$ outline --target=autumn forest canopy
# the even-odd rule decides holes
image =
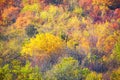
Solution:
[[[120,80],[120,0],[0,0],[0,80]]]

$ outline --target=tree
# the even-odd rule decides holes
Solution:
[[[37,29],[33,26],[35,25],[27,25],[29,26],[25,28],[26,34],[29,36],[27,37],[32,37],[36,35],[37,33]]]
[[[41,67],[42,71],[46,71],[50,66],[54,64],[58,61],[59,57],[63,55],[64,52],[65,54],[65,45],[64,43],[60,38],[49,33],[40,33],[42,34],[37,34],[35,38],[31,38],[29,42],[22,47],[22,49],[21,53],[24,55],[29,55],[34,58],[32,58],[32,63],[35,65],[39,65]]]
[[[120,68],[117,69],[112,71],[112,73],[110,77],[111,80],[120,80],[119,76],[120,78]]]
[[[20,11],[21,10],[17,7],[11,7],[4,9],[2,15],[3,20],[6,25],[13,23],[16,21],[16,17],[17,18]]]
[[[71,57],[66,57],[62,59],[58,64],[54,65],[52,69],[46,73],[46,77],[47,79],[45,80],[81,80],[85,78],[89,72],[90,71],[86,68],[81,69],[79,66],[79,65],[78,61]]]
[[[119,4],[120,6],[120,0],[93,0],[93,4],[103,5],[108,6],[109,9],[114,10],[117,8],[120,8]]]
[[[102,80],[102,74],[98,74],[94,72],[92,72],[89,74],[88,75],[86,78],[86,80]]]
[[[29,25],[32,24],[35,18],[35,15],[31,12],[28,11],[28,12],[22,14],[22,12],[16,20],[16,22],[11,26],[15,26],[13,27],[23,29],[25,28]]]
[[[113,53],[111,55],[112,58],[116,60],[116,61],[120,63],[120,38],[119,36],[117,43],[116,42],[115,46],[113,50]]]
[[[109,5],[108,6],[109,9],[114,10],[118,8],[120,8],[120,0],[108,0],[111,1],[111,4]]]
[[[33,55],[48,54],[48,55],[55,54],[62,54],[60,52],[63,48],[64,50],[65,45],[64,47],[64,43],[60,38],[49,33],[44,33],[46,34],[41,33],[43,34],[37,34],[35,38],[31,38],[29,43],[24,45],[21,52],[23,54],[27,54],[32,56]]]
[[[31,4],[32,5],[29,4],[25,5],[22,10],[21,13],[22,11],[22,13],[31,11],[32,12],[37,12],[38,13],[40,11],[41,7],[39,4],[35,3]]]
[[[0,79],[3,80],[19,80],[23,79],[24,80],[29,80],[27,79],[32,80],[34,79],[35,80],[43,80],[42,77],[41,73],[38,67],[37,66],[35,67],[31,67],[30,63],[28,62],[27,61],[26,65],[22,66],[20,62],[21,61],[15,60],[14,59],[11,63],[7,64],[2,67],[0,67]]]
[[[11,14],[11,8],[12,7],[20,8],[21,6],[20,7],[21,0],[8,0],[10,1],[6,0],[0,0],[0,25],[6,26],[6,24],[3,20],[2,18],[4,18],[2,15],[6,14],[4,15],[9,14],[10,14],[13,16],[11,17],[12,19],[14,14],[15,16],[16,14],[15,14],[16,12],[14,8],[13,12],[14,10],[13,14]],[[5,9],[5,13],[4,11]],[[7,14],[6,12],[7,10]],[[9,7],[10,7],[10,8],[9,9]],[[9,13],[9,11],[10,11],[10,12]],[[18,15],[18,12],[17,14]],[[10,18],[10,17],[9,16],[9,18]]]
[[[63,0],[44,0],[45,3],[50,4],[50,3],[58,5],[59,4],[63,3]]]

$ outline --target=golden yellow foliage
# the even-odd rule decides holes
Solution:
[[[59,53],[59,51],[60,51],[64,48],[64,44],[60,38],[48,33],[44,33],[46,34],[40,34],[36,35],[36,38],[31,38],[29,43],[24,45],[21,52],[23,54],[33,55],[46,54]]]
[[[68,48],[73,49],[75,49],[78,44],[78,42],[74,40],[69,40],[67,43]]]
[[[68,21],[68,25],[70,28],[73,27],[79,27],[80,23],[79,18],[78,20],[77,16],[73,16],[75,17],[71,17]]]
[[[85,80],[102,80],[102,74],[98,74],[95,72],[91,72],[86,78]]]

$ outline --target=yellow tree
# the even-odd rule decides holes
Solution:
[[[49,33],[44,33],[46,34],[40,34],[36,35],[36,37],[35,38],[31,38],[29,43],[24,45],[21,52],[23,54],[27,54],[32,56],[33,55],[48,54],[49,54],[49,55],[53,53],[56,54],[61,52],[62,50],[63,48],[64,50],[65,45],[64,47],[64,43],[60,38],[53,35]]]
[[[22,48],[21,54],[22,53],[24,55],[30,55],[32,58],[32,66],[36,65],[40,66],[40,67],[42,71],[46,71],[50,66],[52,64],[56,63],[58,60],[60,56],[63,56],[61,55],[65,52],[62,52],[66,50],[64,50],[65,48],[64,43],[60,38],[53,35],[49,33],[44,33],[46,34],[37,34],[35,38],[31,38],[30,41],[31,42],[26,43]]]

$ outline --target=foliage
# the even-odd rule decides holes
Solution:
[[[112,3],[109,1],[111,0],[100,0],[102,1],[98,0],[93,0],[93,4],[100,4],[104,5]]]
[[[37,35],[37,29],[33,26],[35,25],[28,25],[28,27],[26,27],[25,32],[26,30],[26,34],[30,37],[35,36],[36,33]]]
[[[120,0],[0,0],[0,80],[40,80],[101,80],[105,79],[106,80],[119,79],[120,55],[120,20]]]
[[[79,7],[76,7],[73,11],[74,13],[81,14],[83,13],[83,9]]]
[[[109,9],[114,10],[117,8],[120,8],[119,6],[120,2],[120,0],[93,0],[93,4],[101,5],[108,6]]]
[[[35,3],[31,5],[25,5],[21,12],[23,12],[23,13],[28,11],[35,12],[39,12],[40,10],[40,5],[36,3]]]
[[[49,54],[56,53],[54,54],[59,53],[61,53],[57,51],[64,49],[64,44],[60,38],[53,35],[49,33],[44,33],[46,34],[41,33],[43,34],[38,34],[37,33],[36,38],[31,38],[29,43],[24,45],[21,52],[23,54],[34,55],[47,54],[51,55]]]
[[[96,72],[92,72],[89,74],[88,75],[86,78],[86,80],[102,80],[102,75],[100,74],[94,73]]]
[[[118,41],[115,45],[114,49],[113,50],[113,54],[110,56],[113,57],[113,59],[118,60],[116,61],[120,62],[120,38],[118,38]]]
[[[54,65],[52,69],[49,71],[48,70],[46,77],[47,75],[47,80],[75,80],[73,79],[77,80],[84,79],[89,72],[89,70],[85,68],[86,69],[80,69],[78,65],[79,65],[77,60],[76,60],[71,57],[67,57],[69,58],[63,58],[58,64]]]
[[[12,25],[15,26],[17,28],[21,28],[21,29],[25,28],[29,25],[31,25],[34,20],[34,16],[35,17],[33,13],[29,12],[27,12],[24,14],[19,15],[19,16],[16,20],[16,22]]]
[[[6,24],[15,22],[18,15],[20,11],[21,10],[17,7],[11,7],[4,9],[4,10],[2,14],[2,17],[5,23]]]
[[[33,68],[30,66],[30,63],[28,63],[24,66],[20,66],[20,62],[18,61],[14,61],[10,64],[7,64],[3,67],[0,68],[0,75],[1,73],[0,78],[2,80],[10,80],[8,79],[13,80],[11,79],[16,80],[16,79],[19,80],[24,79],[22,80],[30,79],[39,80],[43,80],[42,77],[41,73],[40,72],[40,71],[37,66]]]
[[[112,73],[110,79],[113,80],[119,80],[120,72],[120,68],[119,68],[116,70],[112,71]]]
[[[69,40],[67,43],[68,48],[72,49],[76,49],[77,45],[78,47],[78,42],[77,41]]]
[[[4,48],[3,45],[4,45],[2,41],[0,41],[0,51]]]
[[[50,4],[51,3],[52,4],[56,4],[57,5],[62,3],[64,1],[62,0],[44,0],[45,3]]]

